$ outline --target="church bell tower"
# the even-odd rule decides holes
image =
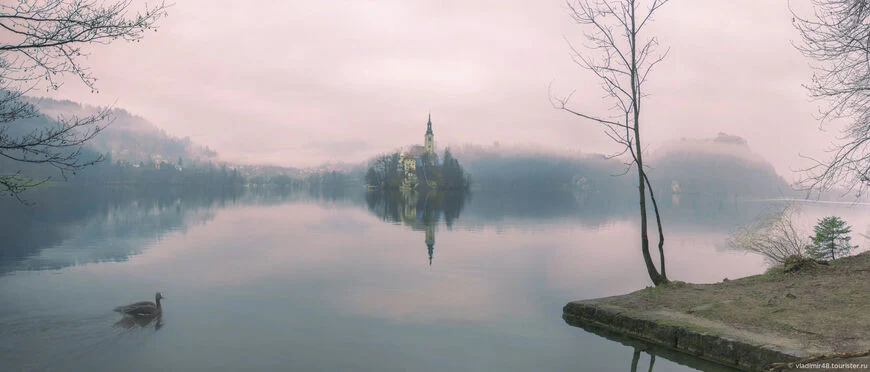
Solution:
[[[426,154],[429,156],[430,162],[434,162],[435,151],[434,146],[434,135],[432,129],[431,114],[430,112],[429,119],[427,125],[427,130],[425,134],[425,142],[424,140]]]

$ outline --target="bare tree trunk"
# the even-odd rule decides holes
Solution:
[[[591,32],[584,33],[590,50],[604,54],[601,59],[590,58],[572,47],[572,55],[576,63],[595,74],[601,81],[607,97],[614,101],[614,109],[624,117],[612,120],[606,115],[594,115],[572,110],[566,106],[572,95],[556,99],[554,107],[567,111],[582,118],[602,125],[608,138],[623,146],[622,151],[610,157],[622,156],[627,153],[632,157],[626,163],[626,173],[635,165],[637,174],[640,220],[640,242],[643,259],[650,278],[655,285],[668,283],[665,269],[664,246],[664,237],[660,212],[652,187],[644,167],[640,120],[641,101],[644,96],[642,86],[653,67],[664,59],[666,54],[655,57],[653,53],[658,44],[656,37],[647,37],[638,45],[638,35],[657,9],[669,0],[648,0],[646,9],[638,15],[638,0],[578,0],[567,2],[572,17],[577,23],[591,28]],[[647,188],[655,214],[659,240],[658,246],[661,272],[657,269],[649,250],[649,226],[647,204]]]
[[[632,360],[631,365],[631,372],[636,372],[637,370],[638,365],[640,357],[640,351],[638,348],[634,348]]]
[[[639,192],[639,203],[641,219],[641,247],[644,260],[649,275],[655,286],[669,282],[665,275],[665,271],[663,249],[664,238],[661,228],[661,222],[657,205],[654,198],[653,191],[650,187],[650,195],[654,205],[659,234],[659,250],[661,262],[661,274],[656,268],[651,256],[649,249],[648,224],[646,201],[646,175],[642,168],[642,156],[640,153],[640,141],[636,141],[637,153],[638,179],[639,184],[638,188]]]
[[[645,187],[644,174],[642,170],[638,170],[638,174],[639,184],[638,188],[639,196],[639,202],[641,221],[641,246],[643,258],[649,275],[654,284],[659,285],[661,281],[661,277],[652,260],[649,250],[648,227],[645,194],[646,194]],[[640,141],[637,141],[638,153],[638,168],[642,169],[642,160],[640,154]]]
[[[659,285],[667,282],[666,277],[657,270],[652,260],[649,249],[648,226],[646,204],[646,177],[643,165],[643,159],[639,125],[640,113],[640,107],[638,87],[637,65],[636,30],[636,17],[635,12],[636,8],[634,0],[629,0],[631,30],[630,34],[631,64],[630,72],[631,82],[631,94],[635,99],[632,100],[633,125],[635,153],[634,152],[638,174],[639,201],[641,220],[641,245],[643,257],[650,277],[655,285]]]
[[[665,256],[663,250],[664,242],[664,238],[662,225],[660,213],[652,187],[652,186],[644,170],[644,178],[650,193],[650,197],[653,204],[659,236],[658,247],[660,258],[660,265],[661,275],[666,278],[667,277],[665,263]]]

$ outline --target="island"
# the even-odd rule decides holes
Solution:
[[[430,113],[424,138],[424,145],[412,145],[401,151],[380,155],[371,161],[365,176],[365,181],[369,190],[379,190],[394,189],[405,190],[468,189],[470,184],[470,178],[448,148],[444,150],[443,160],[436,155],[431,116]]]

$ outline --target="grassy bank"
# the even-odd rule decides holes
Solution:
[[[574,325],[595,324],[640,339],[744,370],[765,370],[770,363],[797,361],[815,356],[842,353],[859,353],[870,349],[870,252],[843,258],[826,265],[812,264],[791,272],[777,266],[765,274],[711,284],[693,284],[677,282],[663,287],[651,287],[626,295],[569,303],[564,310],[565,320]],[[867,357],[852,358],[853,363],[870,363]]]

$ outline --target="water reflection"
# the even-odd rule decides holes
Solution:
[[[248,190],[244,193],[200,194],[160,190],[150,191],[93,189],[43,194],[34,208],[5,203],[0,218],[0,273],[32,270],[0,278],[0,360],[17,370],[324,370],[569,370],[578,366],[597,371],[653,370],[672,371],[728,369],[639,343],[614,342],[566,325],[555,315],[567,301],[627,293],[648,284],[637,250],[636,208],[633,199],[620,199],[589,191],[573,192],[476,191],[473,196],[459,193],[368,193],[360,189],[314,193],[309,190]],[[666,207],[669,265],[677,280],[709,282],[762,272],[763,260],[713,248],[729,231],[764,205],[693,200],[691,194]],[[158,332],[165,319],[120,319],[108,310],[131,293],[151,293],[156,287],[178,294],[164,321],[174,324]],[[825,209],[806,214],[810,219],[829,214],[843,215],[858,230],[868,225],[864,210],[848,212]],[[35,269],[66,269],[35,273]]]
[[[505,188],[501,189],[475,191],[473,200],[469,199],[467,211],[463,212],[463,225],[473,227],[496,226],[506,226],[522,228],[566,223],[598,229],[626,220],[636,221],[638,210],[636,195],[626,195],[590,190],[552,190],[534,191]],[[669,233],[675,230],[702,232],[728,232],[739,226],[750,222],[761,213],[770,208],[769,203],[745,203],[734,199],[708,198],[697,195],[683,195],[676,199],[663,199],[660,206],[665,228]]]
[[[479,191],[472,199],[468,192],[448,191],[415,192],[407,191],[365,192],[357,189],[275,190],[262,189],[184,190],[137,188],[65,187],[47,187],[27,196],[36,205],[28,206],[8,198],[0,198],[0,240],[4,241],[0,254],[0,275],[15,271],[58,269],[93,262],[122,262],[139,253],[147,243],[173,231],[184,232],[190,226],[206,223],[215,217],[216,209],[238,204],[271,205],[306,201],[324,204],[344,204],[364,206],[383,221],[402,224],[422,233],[428,260],[433,261],[438,226],[442,224],[452,230],[462,213],[465,228],[478,229],[488,226],[524,228],[562,223],[574,223],[595,228],[632,218],[636,213],[636,205],[630,200],[585,191],[533,192],[508,189]],[[669,231],[685,229],[728,232],[738,225],[747,223],[769,206],[759,203],[737,203],[708,199],[684,198],[678,203],[663,203],[663,216]]]
[[[365,198],[369,211],[385,221],[409,226],[413,231],[424,231],[424,241],[427,251],[430,266],[434,255],[436,227],[443,216],[444,223],[448,229],[452,229],[470,196],[469,192],[460,190],[419,192],[411,190],[390,190],[367,192]]]
[[[163,326],[162,317],[162,313],[160,313],[155,316],[135,316],[125,315],[112,326],[127,329],[131,329],[136,327],[141,328],[147,327],[153,323],[155,330],[160,330]]]
[[[637,372],[638,365],[640,360],[641,350],[635,347],[633,353],[631,368],[631,372]],[[655,354],[649,354],[650,358],[648,372],[652,372],[654,367],[655,359]]]
[[[575,327],[579,327],[588,332],[631,348],[632,352],[630,368],[631,372],[643,371],[644,369],[650,372],[654,371],[656,359],[659,356],[669,361],[697,370],[709,372],[734,372],[738,370],[692,356],[688,354],[651,344],[632,338],[628,337],[621,333],[612,331],[595,323],[588,323],[572,318],[564,318],[567,323]],[[670,371],[674,367],[665,365],[659,371]],[[644,358],[644,354],[649,357]]]
[[[145,243],[172,231],[185,231],[190,226],[204,223],[214,218],[216,208],[235,202],[242,192],[237,189],[202,191],[140,188],[124,189],[94,187],[88,188],[46,187],[28,195],[28,200],[33,205],[25,205],[9,198],[0,198],[0,239],[4,243],[0,253],[0,275],[15,271],[51,270],[93,262],[123,262],[133,255],[140,253]]]

